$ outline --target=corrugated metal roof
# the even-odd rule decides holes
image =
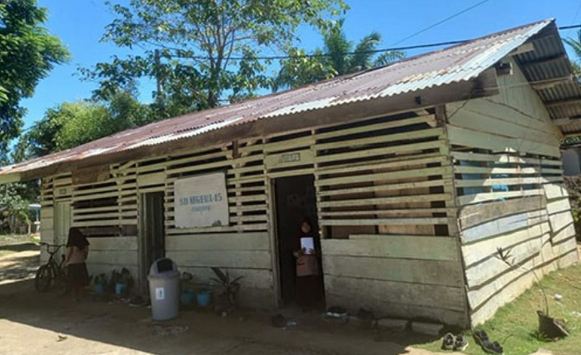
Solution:
[[[515,57],[527,79],[531,82],[543,82],[561,78],[563,80],[545,87],[542,86],[535,88],[539,96],[546,105],[552,119],[558,120],[569,119],[569,123],[562,124],[560,128],[564,134],[572,134],[581,133],[581,104],[571,100],[581,99],[581,86],[578,81],[573,79],[571,72],[571,65],[555,24],[552,23],[530,39],[535,50],[516,55]]]
[[[105,154],[128,151],[144,146],[159,145],[178,139],[184,139],[229,126],[252,123],[254,121],[298,114],[304,112],[317,110],[413,92],[473,79],[531,38],[550,26],[555,27],[553,20],[545,20],[490,35],[448,48],[413,57],[385,67],[343,76],[285,92],[266,96],[240,103],[199,112],[192,113],[121,132],[68,150],[0,169],[0,176],[45,168],[58,163],[77,162],[87,158]],[[551,40],[540,48],[552,53],[554,44]]]

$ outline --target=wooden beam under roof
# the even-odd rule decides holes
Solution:
[[[578,98],[572,98],[548,102],[544,105],[549,108],[559,107],[563,106],[572,105],[581,105],[581,97],[576,97]]]
[[[524,62],[519,62],[520,66],[526,69],[537,65],[544,65],[546,64],[558,62],[564,60],[568,60],[565,54],[557,54],[559,55],[555,55]]]

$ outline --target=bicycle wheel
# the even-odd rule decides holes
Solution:
[[[35,289],[39,292],[46,292],[50,289],[52,281],[52,271],[49,265],[42,265],[37,271],[35,277]]]
[[[53,287],[59,295],[63,296],[69,294],[71,289],[69,280],[65,269],[58,269],[60,270],[54,272],[56,272],[56,274],[54,282],[54,287]]]

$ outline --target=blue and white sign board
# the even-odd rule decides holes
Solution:
[[[178,228],[189,228],[219,226],[227,226],[229,222],[228,200],[225,177],[225,173],[211,173],[177,180],[174,185],[174,194],[175,204],[174,208],[175,218],[175,226]]]

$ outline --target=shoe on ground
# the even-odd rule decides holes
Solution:
[[[442,349],[445,350],[454,350],[454,348],[456,341],[456,337],[452,334],[450,333],[446,333],[442,339]]]
[[[454,351],[463,351],[467,348],[469,344],[465,337],[462,335],[457,335],[455,341],[453,348]]]

